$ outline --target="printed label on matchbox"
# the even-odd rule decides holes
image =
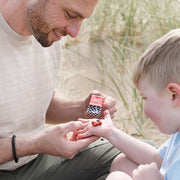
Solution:
[[[87,114],[90,116],[99,116],[101,112],[102,107],[104,98],[101,96],[91,95],[91,97],[89,105],[87,110]]]

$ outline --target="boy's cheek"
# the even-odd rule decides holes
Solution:
[[[158,119],[157,114],[156,112],[158,108],[156,107],[152,107],[151,105],[151,108],[148,108],[147,106],[144,108],[144,112],[148,118],[149,117],[153,122],[155,119]]]
[[[144,113],[147,114],[145,115],[149,117],[150,115],[150,111],[146,103],[144,106]]]

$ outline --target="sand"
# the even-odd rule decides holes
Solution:
[[[169,136],[161,133],[157,128],[151,121],[150,119],[146,119],[142,127],[144,137],[142,137],[133,125],[132,126],[133,122],[126,122],[126,126],[124,129],[124,122],[121,121],[119,117],[121,116],[123,110],[120,108],[122,102],[118,99],[116,97],[112,92],[93,81],[92,80],[96,81],[100,81],[101,76],[100,76],[96,66],[95,62],[97,58],[98,51],[97,50],[99,46],[95,43],[83,43],[79,44],[75,44],[71,46],[67,47],[63,47],[63,51],[61,65],[58,77],[57,84],[57,89],[63,93],[66,96],[70,98],[84,98],[94,89],[98,90],[113,97],[117,100],[117,106],[118,110],[113,121],[115,126],[125,131],[129,134],[133,136],[141,139],[143,138],[148,139],[154,141],[158,146],[165,142]],[[102,44],[101,45],[106,53],[108,52],[108,48]]]

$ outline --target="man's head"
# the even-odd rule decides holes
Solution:
[[[160,91],[166,89],[167,85],[172,82],[180,84],[180,29],[176,29],[171,31],[150,45],[140,58],[140,59],[136,68],[134,72],[133,79],[134,84],[138,87],[138,84],[141,79],[146,78],[147,78],[151,85],[156,88],[156,90]]]
[[[64,0],[30,0],[27,6],[27,22],[29,30],[34,36],[41,44],[42,46],[46,47],[50,46],[53,42],[60,40],[62,36],[70,35],[72,38],[76,37],[80,29],[82,21],[87,18],[92,14],[95,7],[98,1],[99,0],[70,0],[72,1]]]

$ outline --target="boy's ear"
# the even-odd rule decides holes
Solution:
[[[180,85],[176,83],[169,83],[167,86],[168,91],[171,99],[174,105],[174,107],[180,106]]]

